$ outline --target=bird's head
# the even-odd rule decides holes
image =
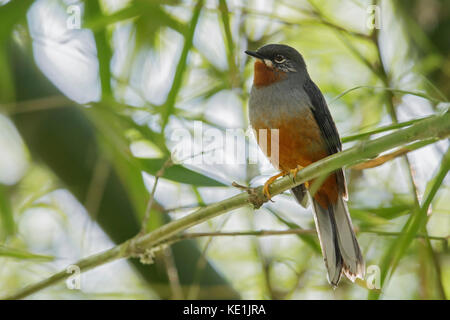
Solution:
[[[290,46],[279,44],[268,44],[255,51],[246,50],[245,53],[257,59],[255,63],[255,67],[254,84],[257,86],[266,86],[276,82],[284,80],[295,74],[298,76],[306,75],[307,74],[305,62],[304,62],[303,58],[299,52]]]

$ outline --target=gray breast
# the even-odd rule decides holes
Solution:
[[[311,108],[312,104],[307,94],[299,83],[288,79],[283,81],[277,82],[265,87],[252,87],[249,102],[249,119],[252,126],[257,122],[260,126],[263,122],[268,128],[273,128],[272,122],[273,124],[289,116],[296,116],[306,111],[306,109]]]

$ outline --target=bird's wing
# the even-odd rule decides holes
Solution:
[[[342,146],[338,132],[329,110],[326,102],[320,90],[311,79],[307,79],[305,82],[303,87],[309,98],[312,104],[312,110],[314,117],[320,128],[322,136],[326,143],[327,148],[330,155],[338,152],[342,150]],[[338,169],[336,173],[339,189],[347,199],[347,192],[344,173],[342,169]]]

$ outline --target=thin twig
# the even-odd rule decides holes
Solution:
[[[171,243],[183,240],[199,238],[204,237],[225,237],[248,236],[273,236],[288,235],[311,234],[316,234],[316,229],[309,229],[293,228],[295,229],[281,230],[256,230],[258,231],[250,230],[245,231],[223,232],[206,232],[186,233],[172,237],[171,239]],[[372,230],[356,230],[356,232],[363,233],[371,233],[386,236],[398,236],[403,233],[397,232],[391,232]],[[449,240],[450,236],[443,237],[433,236],[429,236],[427,237],[431,240],[445,241]],[[427,236],[422,234],[417,234],[416,237],[419,238],[426,238]]]
[[[92,177],[88,187],[88,190],[85,199],[84,205],[87,211],[90,215],[90,220],[89,217],[86,221],[85,227],[83,229],[83,233],[81,247],[83,249],[86,237],[86,234],[88,238],[90,234],[90,228],[97,219],[98,212],[105,189],[106,183],[110,174],[111,169],[110,164],[104,156],[100,155],[97,160],[94,168],[92,173]],[[90,242],[88,239],[87,244],[89,247]]]
[[[202,272],[204,269],[206,265],[207,260],[206,258],[206,254],[208,250],[209,249],[213,239],[213,237],[209,237],[205,245],[197,262],[196,271],[194,275],[194,279],[192,284],[189,290],[188,297],[189,301],[190,300],[196,299],[200,290],[200,283]],[[225,225],[229,219],[230,215],[228,215],[221,223],[217,228],[217,230],[221,230]]]
[[[172,165],[173,165],[173,161],[169,158],[158,171],[155,176],[155,179],[147,206],[145,212],[144,217],[142,221],[142,225],[141,229],[140,234],[141,235],[145,234],[147,230],[147,226],[150,218],[151,209],[153,205],[155,192],[156,192],[156,188],[159,180],[163,175],[166,169]]]
[[[172,293],[172,298],[175,300],[179,300],[183,299],[183,291],[181,286],[175,261],[173,255],[172,250],[170,247],[166,247],[163,251],[164,259],[165,265],[166,263],[167,273]]]

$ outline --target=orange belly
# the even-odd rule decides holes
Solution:
[[[271,160],[273,165],[278,167],[282,171],[286,172],[299,166],[304,167],[329,155],[327,151],[326,145],[322,138],[320,130],[311,111],[305,111],[298,117],[285,117],[276,121],[256,121],[251,124],[256,131],[258,143],[265,154]],[[335,174],[331,174],[324,182],[321,187],[313,197],[326,209],[331,203],[337,202],[338,192],[338,188]],[[277,150],[272,145],[276,141],[272,141],[271,129],[278,129],[278,164],[274,161],[277,157],[271,154],[272,149]],[[267,132],[267,138],[265,139],[259,135],[264,133]],[[267,131],[258,131],[263,128]],[[314,182],[310,180],[309,184]],[[272,137],[276,137],[275,133]]]

